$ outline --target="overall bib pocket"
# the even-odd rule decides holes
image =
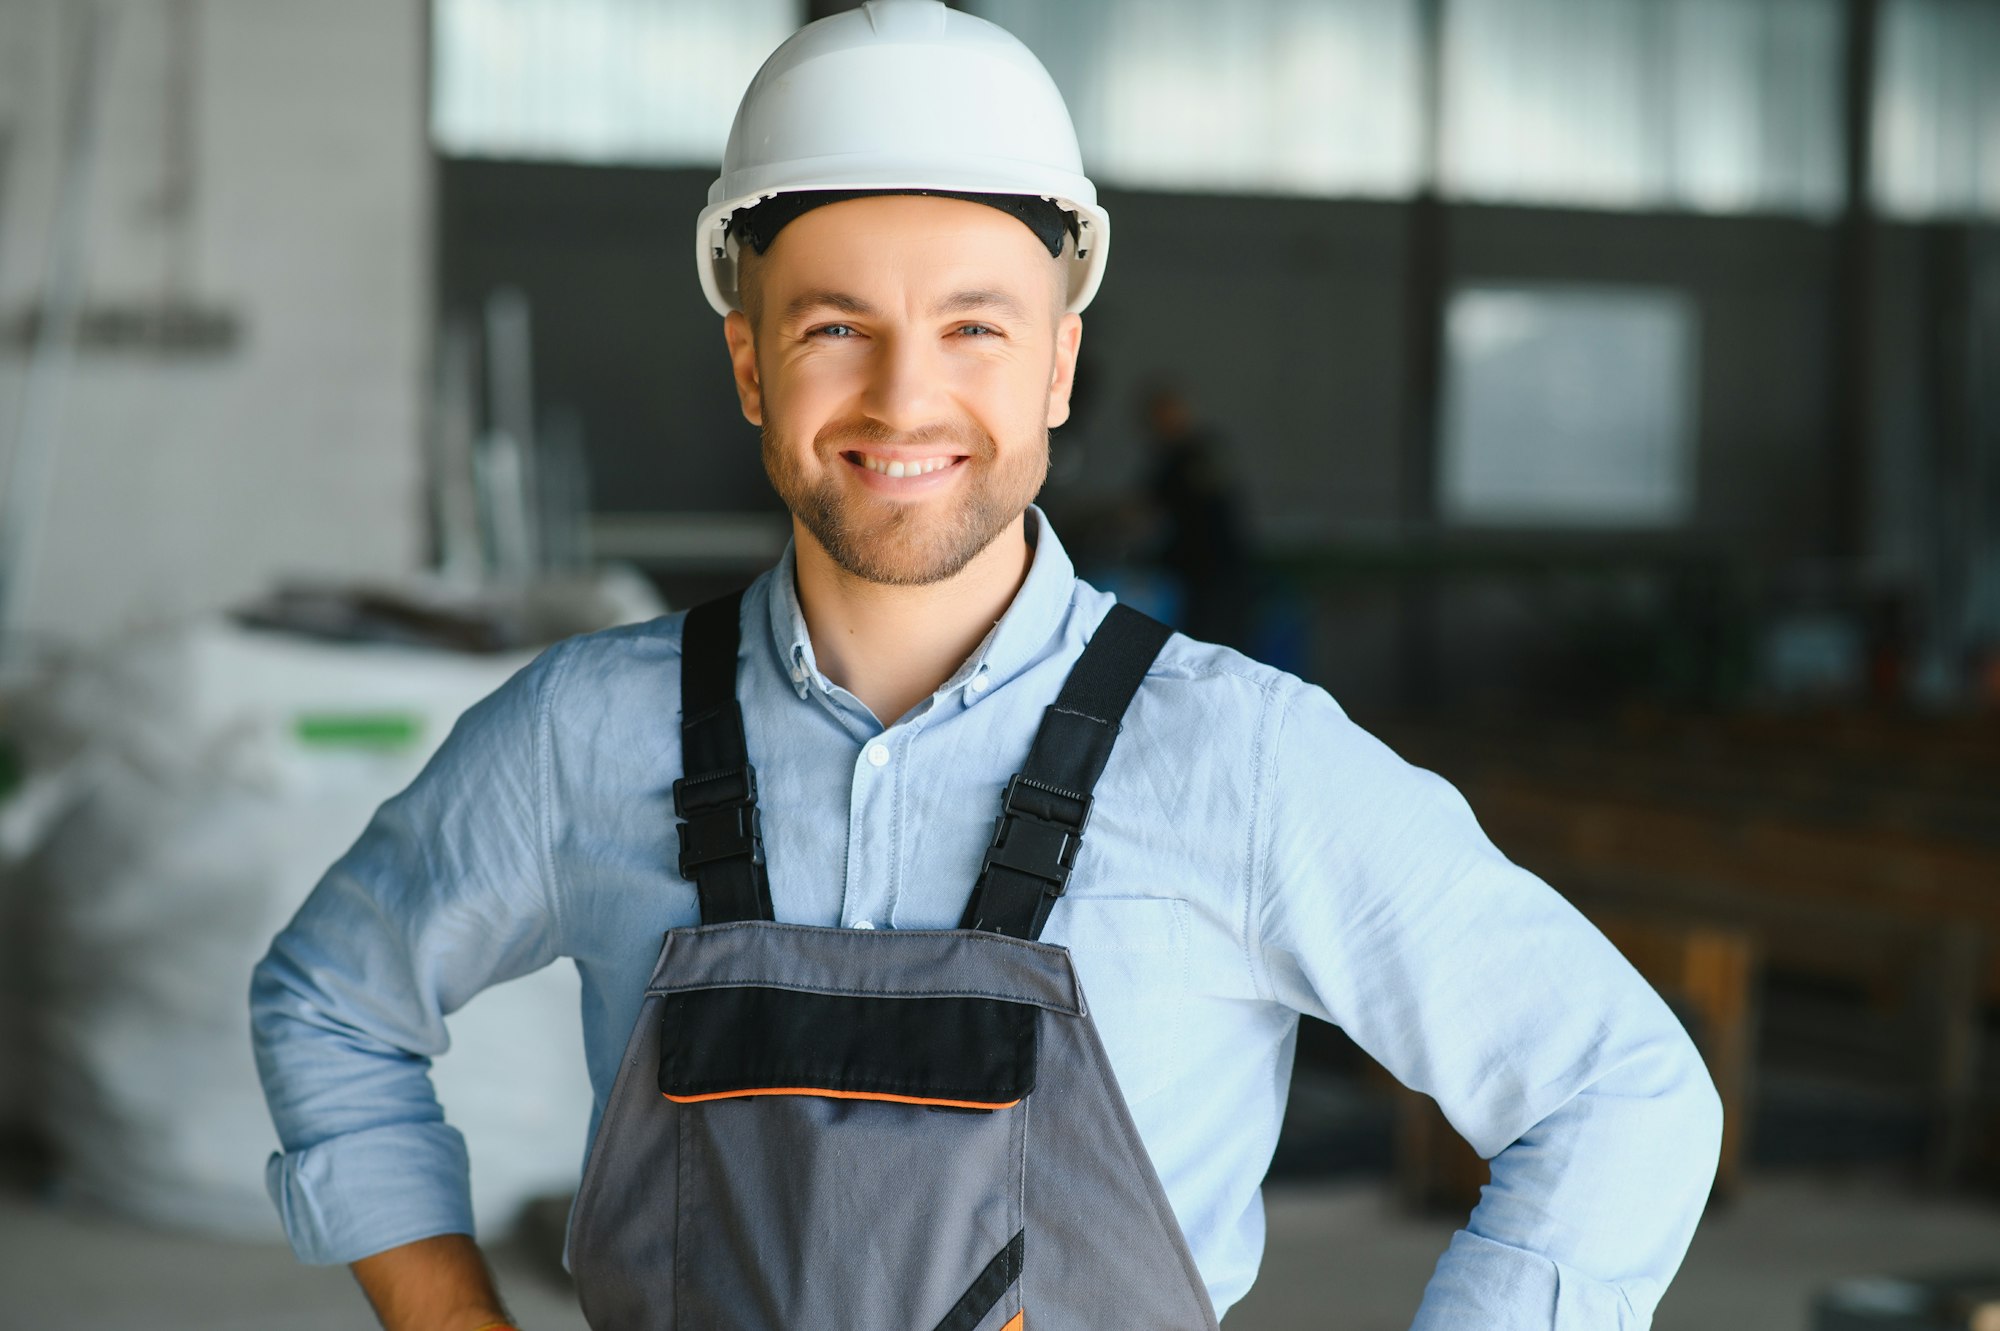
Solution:
[[[676,1308],[680,1325],[758,1331],[777,1326],[841,1326],[855,1309],[873,1309],[884,1325],[915,1328],[972,1327],[1018,1303],[1026,1124],[1035,1079],[1039,1009],[996,998],[828,994],[752,984],[683,990],[667,995],[660,1017],[659,1089],[677,1123]]]

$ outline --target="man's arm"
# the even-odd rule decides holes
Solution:
[[[470,1236],[452,1234],[425,1239],[393,1248],[352,1263],[351,1268],[386,1331],[474,1331],[512,1323],[502,1306],[486,1263]]]
[[[541,782],[544,744],[542,699],[557,652],[547,653],[466,713],[414,783],[379,809],[355,845],[332,866],[256,968],[251,989],[252,1035],[260,1073],[283,1150],[267,1166],[267,1181],[294,1249],[308,1263],[351,1263],[391,1328],[407,1308],[421,1309],[414,1327],[433,1309],[486,1310],[488,1323],[502,1315],[474,1248],[465,1142],[444,1120],[428,1074],[430,1060],[449,1045],[444,1019],[485,987],[536,970],[559,954],[558,925],[545,876]],[[456,1241],[422,1244],[448,1234]]]
[[[1272,997],[1339,1025],[1405,1084],[1434,1098],[1454,1126],[1492,1165],[1492,1182],[1436,1267],[1416,1320],[1417,1331],[1596,1331],[1644,1327],[1685,1253],[1713,1180],[1719,1149],[1721,1105],[1692,1042],[1664,1003],[1601,934],[1551,888],[1498,853],[1450,785],[1407,764],[1349,721],[1325,692],[1307,686],[1291,697],[1274,749],[1259,951]]]

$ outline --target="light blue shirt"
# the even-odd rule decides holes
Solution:
[[[1496,851],[1450,785],[1399,760],[1318,688],[1227,649],[1174,636],[1126,715],[1067,894],[1054,908],[1044,939],[1069,946],[1115,1071],[1219,1313],[1252,1285],[1265,1239],[1260,1189],[1281,1125],[1299,1012],[1334,1022],[1404,1082],[1430,1096],[1493,1168],[1493,1182],[1436,1267],[1415,1325],[1436,1331],[1643,1328],[1688,1246],[1718,1161],[1720,1102],[1688,1037],[1658,996],[1561,896]],[[680,774],[679,699],[681,615],[563,641],[466,713],[420,777],[381,808],[258,965],[251,993],[257,1054],[282,1146],[268,1181],[295,1249],[308,1262],[343,1262],[428,1235],[472,1231],[464,1141],[442,1118],[426,1070],[447,1045],[443,1017],[488,986],[570,957],[580,973],[588,1072],[601,1111],[665,930],[698,922],[695,888],[678,875],[670,783]],[[886,725],[819,670],[795,593],[791,552],[746,593],[739,691],[758,780],[773,901],[780,920],[857,928],[956,928],[990,837],[1002,787],[1112,598],[1083,582],[1037,509],[1033,565],[1008,611],[961,669],[909,713]]]

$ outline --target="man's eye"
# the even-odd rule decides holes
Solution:
[[[956,332],[963,335],[998,336],[998,330],[989,325],[973,324],[960,327]]]
[[[811,330],[808,334],[809,337],[825,336],[840,339],[844,339],[855,335],[855,331],[851,326],[842,324],[833,324]]]

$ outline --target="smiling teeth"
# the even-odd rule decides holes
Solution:
[[[908,462],[888,461],[866,454],[860,454],[860,461],[867,469],[894,478],[926,474],[950,466],[954,459],[947,457],[937,457]]]

